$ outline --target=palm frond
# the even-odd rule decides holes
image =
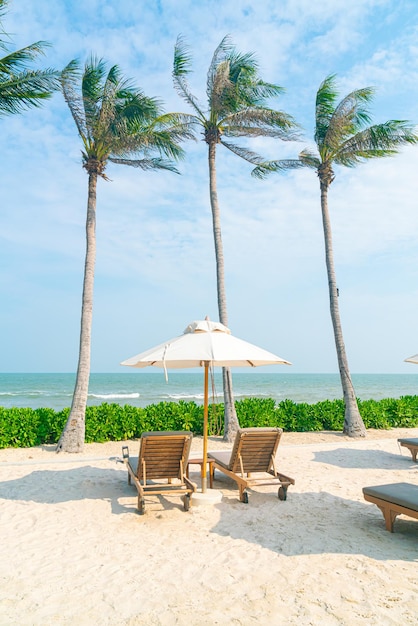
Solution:
[[[265,161],[261,156],[254,152],[248,149],[225,141],[221,139],[221,143],[232,152],[247,161],[255,165],[259,165],[261,163]]]
[[[315,110],[315,142],[320,150],[322,146],[329,126],[330,121],[335,109],[335,105],[338,94],[336,88],[336,75],[329,75],[321,84],[317,92]]]
[[[215,50],[211,60],[207,75],[206,92],[209,104],[211,102],[214,85],[218,71],[218,67],[228,59],[228,55],[232,54],[233,48],[230,36],[226,35],[222,40]]]
[[[17,73],[27,69],[28,63],[32,62],[40,56],[45,54],[45,49],[51,46],[47,41],[39,41],[21,49],[11,52],[2,58],[0,60],[0,73]]]
[[[113,157],[109,157],[109,161],[110,161],[116,164],[127,165],[137,168],[139,168],[145,171],[152,170],[164,170],[171,171],[178,174],[180,173],[173,162],[160,158],[156,158],[146,159],[148,158],[133,160],[135,159],[128,159]]]
[[[123,77],[118,66],[112,66],[109,71],[104,82],[101,102],[94,132],[96,141],[101,141],[105,144],[114,146],[127,141],[130,136],[137,134],[146,134],[146,127],[153,124],[155,120],[161,113],[161,104],[158,99],[148,97],[140,90],[134,87],[131,81]]]
[[[228,61],[224,61],[217,66],[217,67],[213,77],[211,92],[208,94],[209,108],[213,122],[216,122],[219,117],[222,113],[224,106],[225,93],[231,88],[231,82],[229,76],[230,65]]]
[[[86,62],[81,82],[81,92],[84,109],[84,113],[86,121],[86,126],[89,132],[97,127],[100,111],[100,106],[103,95],[106,76],[106,62],[93,56]]]
[[[61,72],[60,77],[61,82],[72,83],[74,87],[78,84],[81,78],[81,70],[80,63],[78,59],[72,59],[65,67]]]
[[[115,91],[113,99],[109,99],[109,104],[113,104],[118,118],[122,118],[128,121],[133,120],[139,121],[141,124],[150,123],[154,121],[156,117],[160,116],[162,111],[162,107],[161,103],[158,99],[146,96],[140,89],[128,88],[129,83],[122,82]]]
[[[283,112],[265,108],[259,107],[257,108],[247,108],[226,116],[221,122],[222,132],[227,136],[261,136],[276,137],[286,141],[296,141],[300,139],[299,127],[293,117]]]
[[[59,89],[59,72],[52,69],[47,70],[29,71],[24,71],[17,74],[10,75],[6,80],[4,76],[0,76],[0,114],[6,115],[19,113],[31,107],[37,107],[41,105],[44,100],[50,98],[54,90]]]
[[[278,96],[284,93],[285,89],[281,86],[266,82],[262,80],[257,80],[247,84],[244,80],[239,84],[243,93],[245,93],[247,99],[253,103],[262,105],[267,99]]]
[[[355,133],[371,121],[371,116],[369,108],[375,93],[375,88],[371,87],[367,87],[361,89],[355,90],[342,99],[336,108],[332,117],[331,121],[331,125],[334,118],[346,118],[352,122]]]
[[[368,87],[351,92],[339,103],[329,121],[329,126],[324,139],[323,146],[333,154],[337,150],[339,145],[349,137],[360,131],[365,125],[370,123],[371,117],[369,109],[369,105],[374,93],[374,88]]]
[[[125,122],[123,114],[118,117],[118,113],[122,113],[125,104],[129,104],[133,98],[134,94],[129,93],[129,86],[121,84],[121,72],[118,66],[114,65],[109,70],[102,84],[100,82],[96,83],[96,87],[100,89],[99,99],[93,105],[94,116],[93,120],[96,125],[96,136],[106,135],[115,131],[116,136],[120,134],[119,129],[115,128]],[[117,105],[122,103],[122,109]],[[114,124],[116,118],[118,121]]]
[[[188,74],[191,72],[192,56],[190,52],[190,47],[187,43],[185,39],[182,35],[178,35],[175,46],[174,52],[173,75],[178,76],[183,76]]]
[[[84,70],[80,77],[78,62],[73,61],[62,71],[61,80],[63,93],[77,126],[84,148],[82,153],[84,165],[89,172],[91,165],[96,166],[100,163],[100,175],[104,177],[104,170],[108,160],[121,164],[126,164],[143,169],[164,169],[176,171],[173,161],[184,157],[184,152],[178,143],[182,139],[192,137],[189,117],[176,114],[163,114],[159,99],[148,97],[123,76],[117,65],[111,66],[108,70],[105,62],[92,57],[85,65]]]
[[[305,149],[299,153],[299,159],[303,165],[312,169],[318,170],[321,164],[321,160],[318,155],[313,153],[307,149]]]
[[[274,173],[282,173],[289,170],[294,169],[299,169],[305,165],[298,159],[283,159],[281,160],[265,161],[252,170],[251,175],[256,178],[263,180],[266,179],[269,174]]]
[[[372,158],[380,158],[392,156],[398,153],[401,146],[418,143],[418,137],[415,126],[409,122],[404,120],[390,120],[385,123],[374,125],[357,133],[342,144],[335,157],[335,162],[341,165],[351,167],[364,160]]]
[[[40,56],[45,54],[45,49],[51,45],[44,41],[39,41],[16,51],[9,52],[5,41],[1,40],[0,48],[8,53],[0,61],[0,114],[5,115],[19,113],[31,107],[39,107],[43,101],[51,96],[53,92],[59,89],[59,72],[50,68],[43,70],[30,69],[29,65]],[[8,3],[4,1],[0,5],[0,16],[5,13]],[[1,24],[1,35],[6,35]]]
[[[249,107],[262,106],[267,98],[277,95],[283,91],[280,87],[262,81],[258,74],[258,64],[253,53],[247,54],[235,54],[230,60],[231,67],[230,74],[231,83],[235,86],[231,92],[232,102],[236,103],[235,110],[245,107]]]
[[[102,97],[104,82],[108,73],[105,60],[101,58],[98,58],[93,55],[86,61],[81,82],[81,90],[82,96],[92,102],[99,102]],[[110,71],[112,73],[112,67]]]
[[[249,80],[253,80],[257,78],[259,69],[259,65],[257,60],[255,54],[251,52],[247,53],[241,53],[232,48],[227,58],[230,64],[231,70],[231,81],[235,83],[242,79],[243,71]]]
[[[200,120],[194,116],[180,113],[165,113],[157,118],[154,123],[154,126],[169,132],[171,137],[177,141],[190,140],[196,140],[195,127],[200,124]]]
[[[231,82],[235,85],[236,99],[241,102],[241,106],[245,105],[250,107],[255,106],[263,106],[267,99],[279,96],[285,91],[283,87],[262,80],[258,73],[258,65],[253,55],[243,55],[237,58],[237,63],[231,60]],[[241,60],[241,65],[238,64]]]
[[[136,153],[141,152],[145,154],[156,150],[162,154],[172,159],[178,160],[184,157],[184,150],[179,146],[179,142],[188,139],[195,139],[195,135],[189,124],[184,122],[184,116],[177,114],[168,113],[157,117],[151,122],[145,121],[138,118],[131,118],[128,123],[125,129],[119,128],[119,132],[115,132],[115,139],[112,143],[112,154],[120,156],[121,153]]]
[[[77,90],[77,86],[81,79],[81,70],[78,60],[74,59],[65,67],[61,73],[60,79],[62,92],[65,100],[70,110],[80,136],[84,142],[87,135],[86,121],[85,121],[83,101],[82,100],[81,95]]]
[[[113,140],[111,154],[117,156],[126,155],[134,155],[140,153],[144,156],[156,151],[161,154],[171,159],[178,160],[184,158],[184,151],[176,141],[176,136],[168,130],[160,130],[149,127],[135,133],[121,134],[120,138]]]
[[[246,107],[262,106],[268,98],[274,97],[285,91],[281,87],[261,80],[258,74],[258,61],[253,53],[239,53],[232,44],[230,38],[226,36],[215,51],[207,74],[207,94],[210,112],[220,118],[233,111],[238,111]]]
[[[247,55],[237,55],[235,59],[229,60],[230,66],[230,72],[229,76],[231,87],[225,92],[224,99],[224,109],[227,111],[237,111],[244,108],[260,107],[264,106],[267,100],[277,96],[284,92],[283,88],[277,85],[263,81],[259,76],[257,72],[257,63],[251,54]]]
[[[9,0],[0,0],[0,20],[7,11]]]
[[[174,58],[172,75],[173,79],[174,87],[177,92],[196,112],[201,119],[204,119],[204,115],[195,96],[191,92],[186,77],[191,70],[191,56],[189,52],[189,48],[182,36],[178,36],[174,50]]]

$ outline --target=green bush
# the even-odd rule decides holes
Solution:
[[[418,426],[418,396],[402,396],[397,402],[397,410],[391,417],[391,427],[405,427],[407,428]]]
[[[0,408],[0,447],[29,447],[37,445],[40,443],[37,433],[39,424],[34,410],[27,408],[12,408],[10,409]]]
[[[246,398],[242,400],[236,401],[235,404],[237,415],[240,426],[244,428],[253,426],[258,427],[277,426],[276,402],[271,398]]]
[[[176,402],[162,402],[141,408],[128,405],[110,404],[105,403],[98,406],[89,406],[86,410],[86,442],[118,441],[139,438],[144,431],[189,430],[201,436],[203,428],[203,407],[193,402],[180,401]],[[297,403],[290,400],[284,400],[277,404],[272,398],[246,398],[236,402],[237,416],[241,427],[262,426],[280,426],[286,431],[318,431],[323,430],[342,431],[345,407],[342,399],[321,401],[315,404]],[[57,443],[69,415],[69,407],[59,411],[47,408],[0,408],[0,448],[15,447],[26,447]],[[392,399],[357,401],[366,428],[383,429],[418,426],[418,396],[404,396],[398,399]],[[223,403],[210,405],[208,417],[210,435],[223,435]]]
[[[327,400],[319,402],[311,407],[317,412],[317,419],[321,420],[322,426],[319,430],[342,431],[344,422],[345,405],[343,399],[339,399],[331,401]]]

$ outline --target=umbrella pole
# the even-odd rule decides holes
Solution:
[[[203,458],[201,478],[202,480],[202,493],[205,493],[207,489],[207,448],[208,426],[208,387],[209,367],[209,363],[205,361],[204,366],[204,411],[203,434]]]

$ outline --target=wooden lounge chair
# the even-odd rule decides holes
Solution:
[[[183,496],[184,509],[188,510],[190,506],[190,495],[196,491],[197,486],[185,476],[193,434],[189,432],[171,431],[167,432],[144,432],[141,437],[139,457],[129,457],[129,450],[127,446],[122,447],[123,460],[128,470],[128,481],[130,485],[133,480],[138,492],[138,510],[141,515],[145,513],[145,495],[177,494]]]
[[[278,472],[275,457],[283,430],[279,428],[244,428],[237,431],[232,451],[219,450],[208,453],[208,457],[214,461],[214,468],[224,473],[237,483],[239,490],[239,498],[241,502],[248,503],[248,488],[256,485],[279,484],[278,495],[279,499],[286,500],[288,486],[296,484],[294,480]]]
[[[399,437],[398,442],[401,446],[408,448],[411,453],[413,461],[417,462],[418,444],[418,438],[400,438]]]
[[[365,500],[376,504],[381,510],[383,514],[387,531],[393,532],[393,525],[395,520],[398,515],[403,514],[418,519],[418,485],[405,483],[390,484],[363,488],[363,493]]]

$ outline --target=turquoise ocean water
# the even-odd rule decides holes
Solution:
[[[141,407],[162,401],[192,400],[198,403],[203,403],[203,373],[176,373],[168,372],[168,383],[162,372],[148,373],[138,372],[103,374],[91,374],[90,379],[88,405],[97,405],[105,402],[110,403],[127,404]],[[251,371],[247,373],[233,373],[233,387],[236,400],[248,397],[270,397],[278,402],[285,399],[301,402],[314,403],[323,400],[341,398],[342,394],[339,374],[301,374],[263,373]],[[6,373],[0,375],[0,407],[48,407],[57,410],[70,406],[75,380],[75,374],[18,374]],[[418,395],[418,374],[352,374],[357,397],[362,400],[370,399],[397,398],[406,395]],[[215,373],[213,385],[210,381],[210,397],[222,402],[222,381],[220,371]]]

